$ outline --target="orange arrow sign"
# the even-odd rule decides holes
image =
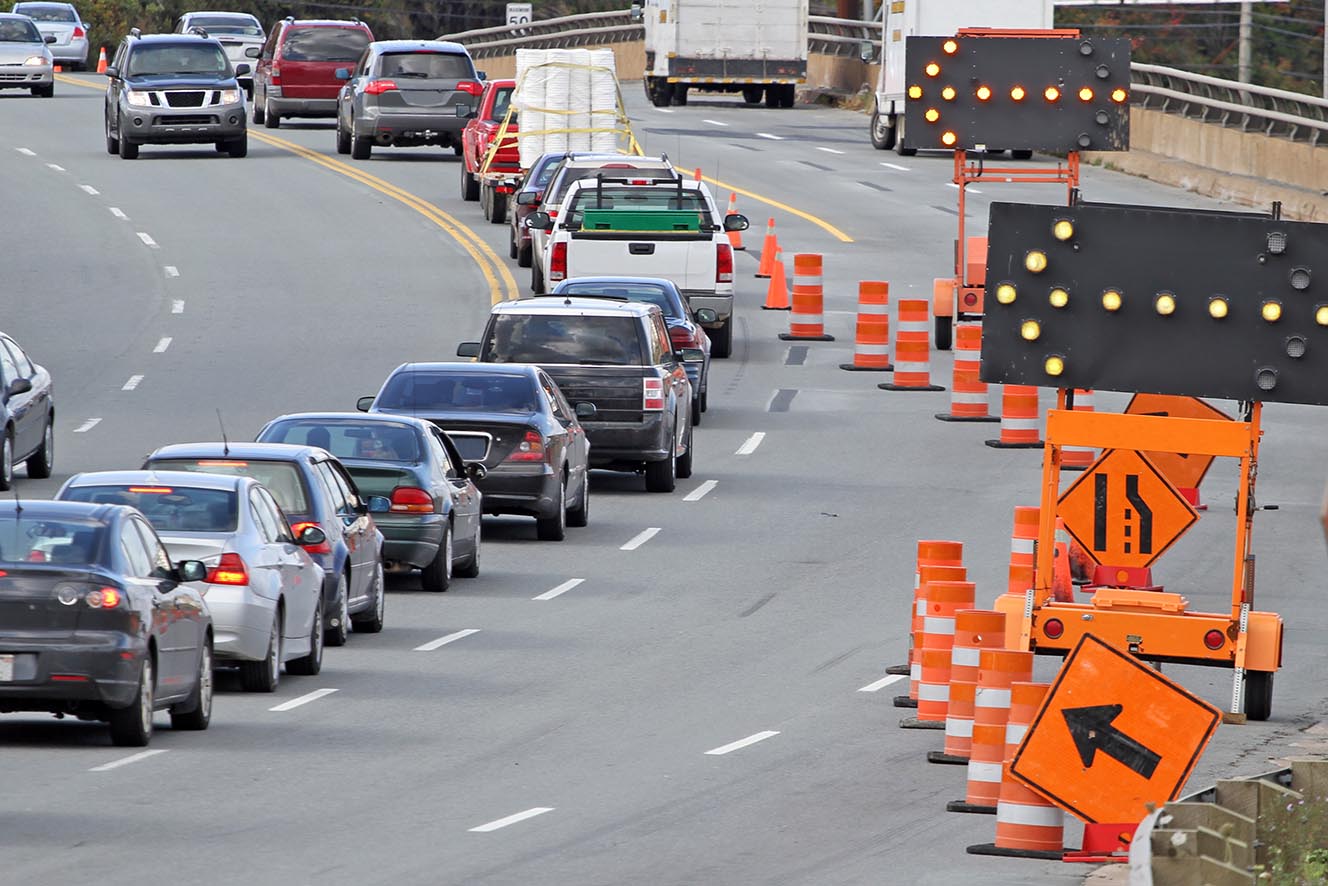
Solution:
[[[1126,414],[1163,416],[1232,421],[1230,417],[1200,398],[1157,394],[1140,393],[1134,395],[1125,409]],[[1197,488],[1214,460],[1214,456],[1161,452],[1145,452],[1146,456],[1173,485],[1182,488]]]
[[[1138,822],[1147,812],[1147,804],[1160,805],[1178,796],[1220,721],[1221,712],[1134,657],[1117,650],[1090,634],[1083,636],[1069,655],[1009,765],[1012,776],[1087,822],[1120,823]]]
[[[1060,496],[1057,511],[1067,530],[1097,564],[1128,567],[1144,567],[1150,565],[1196,521],[1198,514],[1143,454],[1133,450],[1108,450]]]

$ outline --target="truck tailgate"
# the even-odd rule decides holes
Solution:
[[[665,234],[643,237],[640,233],[624,232],[594,232],[582,231],[571,234],[568,246],[568,278],[595,276],[627,276],[659,277],[671,280],[682,290],[708,290],[714,288],[716,275],[716,249],[711,234]]]

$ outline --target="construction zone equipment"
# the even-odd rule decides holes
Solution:
[[[1002,410],[1000,418],[1000,435],[998,439],[984,441],[988,447],[1006,449],[1026,449],[1043,447],[1043,442],[1039,436],[1039,393],[1037,387],[1024,385],[1005,384],[1002,391]]]
[[[941,752],[933,751],[928,753],[928,762],[950,764],[966,764],[970,756],[976,691],[980,662],[980,654],[983,649],[999,649],[1004,647],[1006,616],[998,610],[959,610],[955,617],[955,635],[951,661],[949,696],[946,718],[944,748]]]
[[[931,384],[929,356],[930,352],[929,305],[927,299],[905,298],[898,301],[898,317],[895,347],[895,365],[893,382],[879,384],[877,388],[894,391],[942,391],[944,387]]]
[[[771,216],[768,220],[766,232],[764,237],[757,271],[754,275],[758,278],[769,278],[772,273],[773,265],[776,259],[776,254],[779,250],[775,230],[775,220]]]
[[[106,49],[103,45],[100,49],[99,56],[96,68],[96,73],[104,74],[108,65],[108,61],[107,56]]]
[[[929,585],[926,599],[920,659],[917,717],[914,721],[905,720],[900,723],[901,727],[944,729],[948,704],[952,652],[955,636],[955,614],[961,609],[971,608],[974,603],[975,584],[965,581],[931,581]]]
[[[1033,653],[1002,649],[985,649],[981,651],[977,688],[975,693],[973,733],[968,768],[966,799],[947,804],[946,811],[972,813],[995,814],[999,797],[1005,753],[1005,735],[1011,700],[1011,684],[1030,681],[1032,677]]]
[[[1091,447],[1064,446],[1061,452],[1061,470],[1067,470],[1078,471],[1086,469],[1096,460],[1097,455],[1096,450]],[[1076,389],[1073,393],[1073,410],[1091,412],[1095,411],[1094,406],[1094,392],[1090,390]]]
[[[966,569],[961,566],[928,566],[918,567],[918,586],[915,591],[913,608],[909,672],[910,679],[908,695],[895,698],[895,705],[901,707],[917,707],[921,677],[921,654],[927,607],[926,601],[930,585],[933,581],[964,581],[967,577]]]
[[[826,334],[824,330],[822,255],[809,253],[794,254],[792,298],[789,331],[778,336],[782,341],[835,341],[834,336]]]
[[[1000,417],[989,415],[989,394],[987,384],[980,379],[981,346],[981,325],[977,323],[965,323],[954,326],[954,350],[952,392],[950,412],[934,415],[939,420],[957,422],[998,422]]]
[[[916,547],[915,570],[912,593],[909,598],[909,615],[910,629],[907,662],[901,665],[892,665],[887,668],[887,673],[894,675],[909,675],[912,650],[918,645],[922,623],[919,619],[925,617],[925,613],[919,616],[917,602],[921,586],[921,571],[923,566],[941,566],[962,569],[962,558],[963,546],[962,542],[947,540],[919,540]],[[965,578],[961,573],[959,580]]]
[[[771,269],[765,302],[761,306],[763,310],[790,310],[791,306],[782,251],[776,247],[774,260],[771,264]]]
[[[745,247],[742,235],[742,231],[736,229],[727,231],[731,248],[736,251],[745,251]],[[737,198],[735,192],[731,192],[729,199],[726,213],[726,217],[740,214],[737,212]]]
[[[1205,510],[1206,506],[1201,503],[1199,488],[1213,461],[1214,457],[1187,453],[1183,454],[1156,452],[1146,452],[1146,456],[1196,510]],[[1180,417],[1231,421],[1231,416],[1198,397],[1138,393],[1132,397],[1124,411],[1128,414]]]
[[[860,281],[859,286],[858,308],[855,331],[855,343],[853,363],[840,364],[840,368],[849,371],[890,371],[894,368],[889,359],[889,284],[885,281]]]

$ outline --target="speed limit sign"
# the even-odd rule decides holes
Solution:
[[[506,3],[506,22],[509,26],[518,25],[525,25],[530,23],[532,15],[532,3]]]

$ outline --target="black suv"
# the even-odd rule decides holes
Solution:
[[[125,159],[136,159],[142,144],[215,144],[216,149],[237,158],[247,155],[247,115],[243,92],[236,78],[249,73],[250,65],[242,63],[233,68],[220,42],[201,33],[140,36],[136,29],[122,40],[106,73],[109,80],[105,102],[105,131],[107,152]]]
[[[581,420],[590,444],[589,466],[644,473],[647,491],[672,492],[676,478],[688,478],[692,473],[693,439],[691,415],[692,391],[683,363],[705,359],[702,351],[695,349],[674,350],[663,315],[657,305],[607,299],[548,296],[495,304],[482,342],[463,342],[456,351],[460,357],[478,357],[481,362],[538,364],[553,379],[569,402],[594,404],[595,415]]]

